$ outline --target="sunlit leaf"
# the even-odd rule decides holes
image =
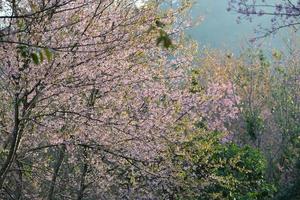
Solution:
[[[52,52],[49,48],[45,48],[44,51],[48,61],[51,61],[53,57],[53,53]]]
[[[38,65],[39,63],[39,59],[37,53],[31,53],[31,57],[34,63],[34,64]]]

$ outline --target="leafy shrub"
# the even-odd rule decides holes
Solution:
[[[264,178],[264,172],[266,168],[266,161],[259,151],[248,146],[240,147],[232,143],[221,143],[222,135],[218,132],[207,132],[202,129],[198,129],[185,141],[178,145],[172,147],[172,162],[176,172],[176,177],[180,184],[177,189],[176,195],[177,199],[195,199],[204,200],[209,199],[236,200],[246,200],[265,199],[271,196],[275,189],[272,185],[266,182]]]

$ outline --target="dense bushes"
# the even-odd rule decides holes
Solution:
[[[176,170],[176,176],[180,184],[178,192],[175,196],[179,199],[226,199],[237,199],[241,200],[252,199],[265,199],[271,196],[274,191],[274,187],[266,181],[264,175],[266,167],[266,161],[260,152],[248,146],[243,147],[239,147],[235,144],[230,142],[224,144],[220,142],[223,136],[218,132],[208,132],[201,129],[197,129],[189,136],[187,140],[178,145],[173,147],[172,151],[173,153],[171,157],[173,165]]]
[[[239,111],[239,116],[226,126],[230,134],[231,141],[241,146],[245,146],[249,145],[261,151],[266,160],[266,171],[265,178],[276,186],[278,190],[274,198],[289,199],[295,193],[286,191],[294,191],[297,186],[297,176],[298,172],[297,163],[299,160],[299,143],[300,101],[299,97],[300,93],[300,71],[299,52],[296,48],[289,52],[284,53],[274,50],[271,54],[265,53],[261,50],[248,50],[243,52],[239,57],[227,56],[225,54],[217,52],[207,52],[201,59],[200,63],[202,75],[199,75],[199,79],[212,79],[232,83],[235,96],[239,98],[235,105]]]

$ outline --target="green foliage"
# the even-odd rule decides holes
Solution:
[[[166,24],[165,24],[158,19],[156,19],[154,24],[149,27],[148,33],[152,32],[156,32],[158,35],[156,39],[156,44],[157,46],[162,45],[162,47],[167,48],[165,49],[174,48],[174,46],[171,38],[168,33],[164,30],[166,26]]]
[[[38,65],[40,62],[39,58],[37,54],[38,53],[33,52],[32,54],[31,52],[31,57],[34,63],[34,64]]]
[[[299,199],[300,183],[299,177],[300,173],[299,161],[300,159],[300,126],[299,122],[300,110],[300,102],[298,98],[300,93],[298,77],[300,73],[299,66],[294,64],[294,59],[289,63],[276,67],[274,71],[274,77],[272,80],[272,86],[271,97],[272,107],[271,107],[274,120],[280,132],[282,139],[280,146],[280,153],[277,159],[274,161],[280,168],[274,175],[275,183],[280,187],[280,191],[278,193],[278,199]],[[282,181],[282,176],[288,177],[288,181]]]
[[[20,55],[24,58],[27,58],[29,54],[29,50],[28,46],[21,45],[17,47],[19,49],[17,50]]]
[[[281,52],[277,50],[273,50],[272,55],[274,59],[278,60],[278,61],[282,59],[282,55],[283,56]]]
[[[159,20],[156,20],[155,22],[156,26],[162,28],[166,26],[166,25]]]
[[[256,140],[258,136],[263,129],[264,123],[263,124],[263,120],[260,116],[258,112],[253,112],[247,111],[249,112],[245,112],[244,115],[246,127],[246,133],[252,138],[250,139]]]
[[[160,45],[161,43],[163,47],[167,49],[172,48],[174,47],[171,39],[169,35],[165,31],[161,29],[160,31],[159,29],[159,37],[157,39],[157,43],[155,44]]]
[[[261,66],[265,67],[269,67],[270,65],[270,63],[265,55],[262,50],[259,50],[258,52],[258,56],[260,63]],[[278,56],[279,56],[279,54],[275,54]]]
[[[172,162],[176,170],[176,176],[180,185],[176,195],[177,199],[197,199],[210,200],[214,199],[227,200],[246,200],[265,199],[271,196],[275,189],[272,185],[267,183],[264,178],[264,172],[266,168],[266,161],[259,151],[248,146],[243,147],[239,147],[235,144],[231,143],[223,144],[220,141],[223,136],[218,132],[208,132],[199,128],[184,142],[171,148]]]
[[[49,48],[44,48],[43,51],[44,49],[44,53],[46,56],[48,61],[51,61],[53,57],[53,54]]]
[[[27,60],[34,61],[32,62],[36,65],[38,65],[44,62],[44,54],[46,57],[48,62],[49,62],[53,59],[53,55],[52,51],[48,48],[35,48],[24,45],[19,45],[17,48],[18,53],[22,56],[21,57]]]
[[[39,59],[41,63],[44,61],[44,56],[42,52],[40,50],[39,53]],[[47,59],[50,61],[52,59]]]
[[[234,73],[236,90],[238,95],[241,99],[240,103],[243,126],[236,125],[243,131],[235,130],[241,133],[245,132],[247,136],[241,134],[237,134],[236,140],[244,144],[249,144],[257,146],[266,156],[268,163],[266,176],[278,189],[274,199],[292,199],[292,191],[297,190],[297,183],[296,179],[297,175],[296,163],[299,159],[300,155],[299,146],[299,129],[300,104],[299,97],[300,92],[299,81],[299,52],[295,51],[285,55],[283,52],[274,49],[271,54],[265,54],[262,50],[252,51],[244,53],[239,61],[238,69]]]
[[[195,69],[193,71],[192,69],[191,76],[191,80],[190,89],[189,89],[191,93],[199,93],[204,90],[203,86],[201,84],[198,79],[199,79],[200,72],[198,71],[200,70]]]
[[[23,18],[19,18],[21,19],[18,19],[16,23],[17,23],[17,25],[20,30],[24,30],[26,28],[26,24],[24,19]]]

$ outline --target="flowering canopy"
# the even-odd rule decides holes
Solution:
[[[192,93],[189,86],[191,82],[190,74],[194,64],[193,56],[197,47],[192,43],[184,41],[182,31],[185,25],[184,13],[189,5],[185,0],[180,7],[162,10],[159,3],[150,1],[138,8],[133,0],[44,0],[32,1],[28,0],[25,5],[21,0],[11,4],[12,15],[1,17],[8,20],[9,25],[1,30],[0,55],[1,59],[0,88],[1,114],[1,156],[0,181],[1,195],[4,197],[13,195],[17,198],[41,199],[46,198],[51,199],[58,195],[81,199],[85,193],[96,199],[105,198],[122,198],[117,195],[131,195],[129,188],[125,194],[120,185],[115,186],[117,177],[129,172],[118,166],[130,163],[130,167],[137,167],[139,163],[145,164],[154,161],[166,147],[165,143],[174,141],[171,127],[182,119],[196,120],[205,115],[212,129],[224,129],[223,119],[233,105],[227,97],[223,95],[224,91],[228,91],[228,97],[232,98],[231,85],[208,84],[204,93]],[[224,100],[229,109],[222,111],[219,104]],[[220,114],[210,118],[210,113],[217,110]],[[205,94],[213,103],[209,106],[206,102]],[[60,189],[56,188],[58,182],[64,186]],[[235,118],[235,112],[230,116]],[[11,186],[11,192],[6,190]]]

